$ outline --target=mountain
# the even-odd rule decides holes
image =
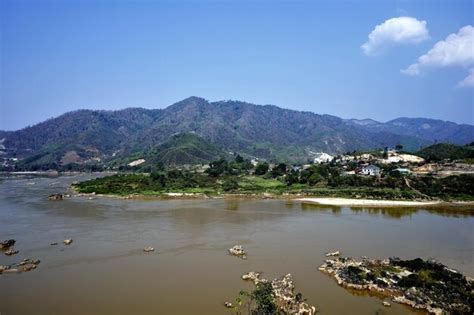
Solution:
[[[374,120],[368,119],[361,120],[353,119],[347,120],[346,122],[353,125],[365,126],[368,130],[390,132],[400,135],[411,136],[415,136],[433,143],[444,142],[462,145],[472,141],[474,134],[473,125],[459,124],[447,121],[423,118],[408,118],[404,117],[392,120],[385,123],[381,123]]]
[[[371,120],[345,120],[334,116],[284,109],[271,105],[258,105],[237,101],[227,101],[209,102],[203,98],[191,97],[163,109],[152,109],[132,108],[115,111],[78,110],[17,131],[0,131],[0,153],[5,157],[19,157],[23,166],[49,164],[53,167],[73,163],[96,163],[154,152],[157,161],[168,163],[180,163],[180,154],[196,156],[198,160],[207,160],[212,156],[220,156],[221,152],[237,152],[248,156],[285,161],[305,161],[316,153],[321,151],[333,154],[356,150],[393,146],[399,143],[407,150],[415,150],[439,140],[452,143],[466,143],[474,140],[474,126],[457,124],[438,120],[401,118],[384,123]],[[183,139],[171,137],[180,134],[188,134]],[[187,142],[196,144],[195,148],[187,147]],[[197,138],[191,139],[190,132]]]
[[[192,97],[166,108],[147,132],[141,133],[135,142],[149,146],[162,142],[176,132],[194,132],[208,141],[228,150],[242,152],[252,155],[269,158],[274,155],[284,151],[290,151],[296,154],[305,155],[312,150],[317,150],[334,153],[363,148],[380,147],[402,141],[409,147],[417,147],[427,142],[410,136],[401,137],[387,132],[368,132],[364,129],[346,124],[338,117],[284,109],[270,105],[260,106],[238,101],[224,101],[210,103],[201,98]]]

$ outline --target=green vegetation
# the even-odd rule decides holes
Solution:
[[[184,133],[173,136],[163,144],[149,151],[142,155],[146,161],[146,165],[162,164],[165,165],[172,166],[188,164],[206,164],[214,160],[218,157],[226,157],[226,154],[215,146],[203,139],[192,133]]]
[[[282,311],[279,311],[277,306],[275,303],[273,295],[273,290],[271,282],[261,282],[255,285],[255,289],[251,292],[244,291],[240,291],[239,296],[235,300],[235,304],[234,308],[235,314],[264,315],[268,315],[287,314]]]
[[[461,146],[452,144],[444,143],[439,143],[419,150],[416,154],[422,157],[426,160],[430,162],[436,162],[446,160],[455,160],[474,159],[474,143],[465,146]]]
[[[166,169],[162,168],[150,173],[120,174],[96,179],[80,183],[75,186],[78,192],[119,195],[139,194],[146,195],[159,195],[167,193],[198,193],[211,195],[224,194],[258,195],[263,194],[281,195],[285,194],[294,195],[402,200],[430,199],[457,200],[474,200],[474,175],[467,175],[451,176],[443,178],[438,178],[431,176],[402,176],[397,173],[387,172],[383,177],[352,175],[342,175],[339,168],[330,164],[315,164],[303,169],[280,163],[271,168],[265,163],[259,164],[254,168],[250,161],[238,155],[231,162],[223,159],[211,162],[206,170],[189,170],[173,168]]]
[[[434,290],[438,292],[450,292],[458,299],[468,301],[472,299],[472,294],[468,288],[468,284],[465,277],[459,273],[455,273],[447,269],[441,264],[431,261],[425,261],[419,258],[411,260],[393,260],[394,265],[408,269],[413,273],[405,277],[398,281],[398,285],[403,288],[409,288],[414,287]]]
[[[256,285],[256,289],[252,292],[251,296],[251,300],[255,301],[257,307],[250,313],[256,315],[276,314],[277,308],[273,301],[273,294],[272,296],[273,290],[270,282],[265,283],[259,283]]]
[[[271,315],[284,314],[281,312],[279,312],[277,307],[274,301],[273,292],[272,286],[270,282],[260,282],[252,292],[242,291],[239,293],[239,297],[236,298],[234,309],[237,315],[243,314],[256,315]]]

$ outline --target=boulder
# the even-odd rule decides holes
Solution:
[[[0,274],[16,273],[27,272],[36,269],[40,262],[40,260],[27,259],[23,259],[21,262],[14,264],[6,266],[0,266]]]
[[[4,252],[5,255],[10,256],[14,255],[20,252],[17,250],[13,250],[15,249],[11,248]]]
[[[13,239],[8,239],[10,240],[5,240],[0,242],[0,249],[5,249],[10,247],[14,245],[16,241]]]
[[[52,200],[54,201],[61,200],[63,199],[63,195],[58,193],[54,193],[56,194],[52,194],[48,196],[48,200]]]
[[[229,253],[232,255],[240,257],[243,259],[246,259],[246,254],[242,245],[236,245],[229,249]]]
[[[339,256],[340,254],[340,252],[338,251],[334,251],[326,253],[326,257],[328,257]]]
[[[66,245],[70,245],[73,241],[72,239],[66,239],[62,242]]]
[[[260,275],[263,273],[259,272],[257,272],[251,271],[246,274],[242,275],[242,279],[246,281],[251,281],[255,283],[253,284],[257,284],[260,280]]]

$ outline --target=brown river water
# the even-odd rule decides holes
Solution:
[[[380,258],[395,256],[406,258],[433,258],[472,277],[474,273],[474,209],[358,209],[305,205],[298,201],[284,200],[231,200],[219,199],[197,200],[123,200],[100,197],[90,200],[86,197],[73,197],[60,201],[47,201],[50,193],[64,192],[73,181],[86,179],[92,175],[80,175],[51,178],[30,178],[0,180],[0,239],[15,239],[19,254],[9,257],[0,254],[0,265],[14,263],[26,258],[40,259],[41,263],[36,270],[20,274],[0,274],[0,315],[30,314],[232,314],[223,305],[224,301],[233,301],[241,290],[251,290],[252,285],[241,280],[241,275],[249,271],[264,271],[264,277],[270,279],[292,273],[297,291],[324,314],[414,314],[408,307],[392,303],[390,308],[384,307],[380,298],[363,294],[354,294],[338,286],[333,280],[316,269],[325,259],[325,251],[340,250],[344,256]],[[249,255],[245,261],[229,255],[226,250],[236,244],[242,244]],[[155,253],[145,253],[141,250],[146,246],[155,247]],[[67,237],[75,241],[69,247],[62,244]]]

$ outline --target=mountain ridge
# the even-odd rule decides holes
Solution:
[[[273,105],[258,105],[234,100],[210,102],[203,98],[192,96],[162,109],[149,109],[134,107],[117,110],[76,110],[16,131],[0,131],[0,153],[7,157],[30,158],[38,154],[49,154],[54,152],[53,156],[60,156],[72,151],[82,150],[85,161],[91,153],[97,159],[106,160],[116,156],[125,156],[151,150],[164,143],[174,135],[182,133],[192,133],[224,151],[231,151],[266,159],[304,160],[311,157],[311,152],[320,151],[336,154],[356,150],[393,146],[399,143],[409,150],[415,150],[423,146],[442,141],[457,144],[465,144],[474,140],[474,126],[432,119],[400,117],[383,123],[370,119],[344,119],[331,115],[323,115],[312,112],[286,109]]]

